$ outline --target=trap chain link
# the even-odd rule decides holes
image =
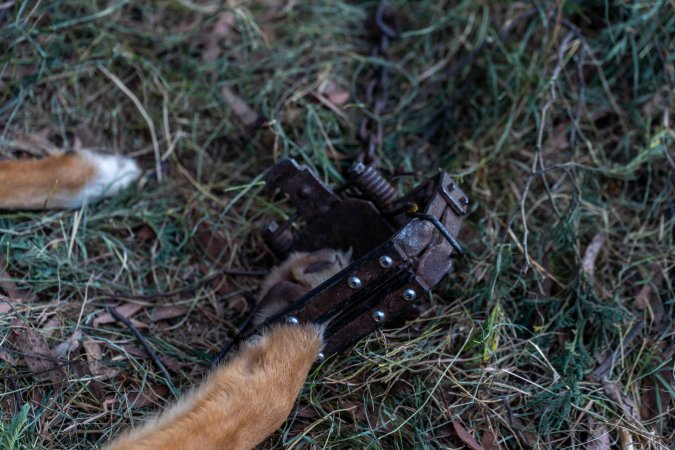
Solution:
[[[372,113],[363,118],[359,127],[359,136],[364,148],[355,161],[368,165],[376,166],[378,161],[377,152],[383,141],[383,132],[382,115],[388,102],[389,96],[390,47],[390,43],[400,37],[400,18],[386,1],[381,1],[376,8],[373,20],[373,31],[375,42],[370,53],[373,74],[366,84],[366,101],[368,108]]]

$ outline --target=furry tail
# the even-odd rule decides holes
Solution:
[[[253,448],[282,425],[288,416],[315,359],[322,346],[322,332],[319,327],[311,325],[300,326],[280,325],[273,328],[266,334],[245,344],[238,354],[218,368],[188,395],[161,415],[104,447],[103,450],[148,450],[152,449],[173,450],[243,450]]]
[[[34,160],[0,161],[0,209],[14,209],[31,210],[80,207],[85,201],[93,202],[102,198],[114,195],[137,179],[141,172],[135,161],[126,157],[113,155],[105,155],[87,151],[53,156],[42,159]]]

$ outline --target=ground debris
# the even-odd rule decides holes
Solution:
[[[178,317],[183,317],[188,312],[188,308],[177,306],[169,306],[163,307],[155,308],[150,315],[151,321],[155,322],[159,321],[166,320]]]
[[[124,317],[130,319],[136,314],[143,309],[145,305],[133,303],[126,303],[116,308],[116,310]],[[102,312],[93,319],[92,326],[97,327],[101,325],[114,323],[118,320],[113,317],[111,313],[107,312]],[[147,327],[147,325],[137,321],[133,321],[134,325],[141,327]]]
[[[230,108],[237,119],[247,128],[253,128],[262,120],[261,116],[256,112],[238,95],[230,87],[223,87],[221,91],[225,102]]]
[[[482,446],[476,441],[474,437],[458,420],[453,420],[452,423],[458,437],[468,446],[474,450],[485,450],[483,446]]]
[[[605,424],[598,422],[590,416],[589,417],[588,424],[590,432],[590,438],[587,446],[587,450],[610,450],[611,448],[610,434]]]
[[[133,409],[139,409],[154,405],[162,405],[170,392],[169,388],[163,385],[148,385],[140,392],[130,392],[129,396],[126,399],[126,405],[123,405],[122,399],[118,396],[108,396],[103,400],[102,405],[104,411],[109,411],[117,409],[122,406]]]
[[[595,273],[595,268],[596,260],[603,246],[604,242],[604,236],[601,232],[597,232],[594,236],[591,242],[587,247],[583,258],[582,267],[583,271],[587,274],[590,280],[593,280]]]
[[[38,331],[28,324],[20,320],[16,320],[12,324],[11,328],[10,341],[13,342],[22,358],[36,379],[43,381],[48,380],[56,386],[60,386],[65,381],[66,377],[65,373],[58,359],[54,357],[50,348]]]
[[[624,415],[629,421],[638,426],[641,426],[641,421],[639,416],[639,412],[633,399],[623,393],[617,383],[604,379],[602,382],[603,387],[608,396],[618,404]]]

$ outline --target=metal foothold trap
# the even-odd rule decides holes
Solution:
[[[419,303],[445,275],[453,270],[453,257],[463,253],[456,239],[469,203],[465,194],[446,173],[439,173],[402,197],[375,168],[356,162],[350,170],[351,185],[359,191],[350,195],[348,189],[338,193],[323,184],[310,170],[291,159],[283,159],[269,169],[264,178],[270,188],[283,192],[297,211],[286,223],[271,222],[264,230],[265,237],[281,258],[291,251],[316,251],[324,248],[343,249],[352,248],[353,263],[321,285],[299,297],[286,309],[243,337],[257,333],[261,327],[282,321],[290,323],[326,323],[324,357],[340,352],[371,332],[403,317],[409,319],[420,314]],[[301,217],[304,223],[297,228],[290,226]]]

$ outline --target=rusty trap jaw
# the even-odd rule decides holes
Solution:
[[[325,185],[307,168],[290,159],[283,159],[267,171],[264,178],[270,188],[285,194],[296,211],[285,223],[271,222],[262,232],[272,249],[282,259],[291,251],[315,251],[326,248],[353,250],[353,262],[321,285],[303,294],[299,292],[290,306],[258,327],[242,334],[241,339],[254,335],[270,324],[284,322],[295,324],[311,322],[326,324],[324,357],[340,352],[378,328],[416,317],[427,308],[429,291],[454,267],[453,257],[464,254],[457,239],[469,203],[468,198],[446,172],[440,172],[400,198],[394,187],[374,168],[361,162],[355,163],[348,172],[351,188],[336,192]],[[303,218],[302,227],[295,222]]]

